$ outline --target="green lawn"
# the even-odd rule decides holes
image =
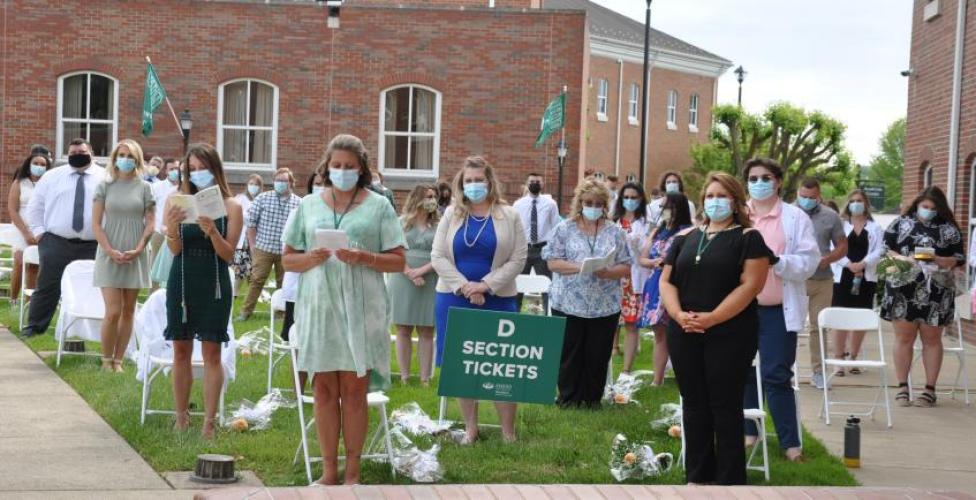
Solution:
[[[607,466],[613,437],[619,432],[636,441],[649,440],[656,452],[670,451],[677,458],[681,442],[648,425],[657,417],[660,404],[678,400],[675,382],[669,378],[663,388],[645,388],[636,394],[638,404],[606,408],[600,411],[560,410],[552,406],[521,405],[518,416],[519,441],[515,444],[503,444],[498,429],[484,429],[480,442],[465,448],[444,440],[439,457],[446,483],[613,483]],[[182,434],[173,433],[171,417],[158,415],[148,417],[145,427],[139,424],[141,385],[135,378],[135,367],[127,362],[124,376],[99,372],[97,358],[67,356],[56,370],[53,355],[45,360],[68,383],[158,471],[192,470],[198,453],[218,453],[238,456],[238,468],[254,470],[267,486],[305,485],[304,469],[301,463],[293,466],[292,459],[299,439],[296,409],[278,409],[268,430],[243,433],[223,431],[212,444],[199,439],[200,418],[194,418],[193,432]],[[858,484],[837,459],[809,434],[804,434],[806,464],[791,464],[779,455],[775,435],[770,438],[772,485],[853,485]],[[228,407],[245,398],[255,402],[265,393],[267,356],[254,356],[247,360],[238,355],[237,379],[228,387]],[[392,401],[388,412],[414,400],[432,416],[436,417],[438,399],[434,388],[422,388],[414,377],[414,383],[404,386],[396,382],[388,394]],[[401,476],[392,479],[387,465],[364,462],[362,479],[365,484],[410,482]],[[238,335],[267,325],[267,305],[261,305],[251,320],[234,325]],[[52,327],[46,335],[30,339],[26,344],[36,351],[56,351]],[[153,399],[156,406],[172,404],[169,379],[162,379],[155,388]],[[0,305],[0,322],[16,332],[18,312],[3,301]],[[677,467],[664,476],[643,481],[647,483],[683,484],[683,471]],[[649,368],[653,342],[644,341],[637,368]],[[291,376],[286,362],[276,377],[278,386],[286,386]],[[482,404],[482,422],[497,422],[491,404]],[[763,484],[762,473],[750,472],[749,483]],[[450,403],[448,418],[459,419],[457,404]],[[433,444],[429,438],[414,439],[423,450]],[[199,385],[195,383],[193,401],[202,407]],[[89,343],[89,352],[99,347]],[[371,415],[371,425],[379,419]],[[619,371],[620,358],[614,359]]]

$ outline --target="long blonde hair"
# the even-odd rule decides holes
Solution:
[[[497,204],[508,204],[505,200],[501,198],[501,188],[492,166],[487,160],[480,156],[471,156],[466,159],[463,166],[456,175],[453,182],[453,196],[454,216],[460,218],[466,218],[470,212],[470,201],[464,196],[463,181],[464,173],[466,169],[483,169],[488,186],[488,193],[485,201],[493,206]]]
[[[415,226],[426,217],[429,225],[435,226],[439,219],[439,215],[438,211],[428,212],[424,209],[422,204],[426,198],[428,191],[433,191],[436,195],[437,191],[435,185],[425,184],[421,184],[414,187],[408,196],[403,211],[402,218],[402,224],[405,231],[410,229]]]
[[[587,178],[575,189],[570,211],[568,217],[578,222],[582,219],[582,198],[591,196],[595,197],[598,201],[602,201],[604,205],[604,212],[603,217],[607,218],[610,209],[609,202],[611,196],[609,190],[604,183],[593,178]]]
[[[136,165],[134,172],[134,177],[140,179],[144,177],[146,172],[146,168],[143,158],[143,152],[141,147],[136,141],[129,139],[124,139],[119,141],[111,153],[105,169],[108,182],[114,182],[118,176],[118,170],[116,164],[120,148],[123,146],[128,147],[130,155],[134,157]]]

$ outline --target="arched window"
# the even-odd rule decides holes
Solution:
[[[220,84],[218,92],[218,113],[217,148],[226,167],[230,168],[273,171],[276,164],[278,121],[278,88],[270,83],[254,79],[238,79]]]
[[[74,138],[84,138],[91,143],[93,156],[97,158],[106,158],[117,143],[118,136],[118,81],[110,76],[95,72],[85,71],[64,75],[58,79],[58,85],[56,157],[60,159],[66,158],[68,145]]]
[[[439,174],[439,148],[441,128],[441,93],[431,88],[419,85],[410,84],[388,88],[380,93],[380,135],[378,157],[378,167],[384,174],[436,178]]]

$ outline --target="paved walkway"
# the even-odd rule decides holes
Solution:
[[[862,421],[862,468],[850,470],[864,486],[903,486],[924,489],[944,489],[976,493],[976,382],[976,347],[966,345],[972,406],[964,405],[962,391],[957,391],[955,400],[948,395],[939,395],[936,408],[896,407],[893,400],[897,383],[891,362],[893,332],[889,323],[882,323],[886,358],[889,363],[888,380],[891,386],[893,428],[887,429],[883,408],[876,412],[875,421]],[[803,425],[833,453],[841,457],[843,450],[843,431],[846,419],[844,415],[834,415],[828,427],[818,415],[823,401],[823,392],[804,382],[801,386],[801,406]],[[877,371],[868,370],[864,374],[832,379],[832,398],[853,401],[873,399],[879,378]],[[937,387],[939,391],[949,389],[959,365],[956,355],[946,355]],[[865,359],[878,355],[876,335],[867,334],[863,350]],[[801,374],[809,372],[809,356],[805,341],[802,337],[798,357]],[[920,360],[913,369],[917,388],[924,386],[922,366]]]

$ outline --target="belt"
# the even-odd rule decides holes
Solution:
[[[53,236],[64,241],[74,244],[94,244],[98,242],[95,240],[87,240],[79,238],[66,238],[62,236],[58,235],[54,233],[47,233],[47,235]]]
[[[528,244],[529,248],[542,248],[546,246],[548,242],[538,242],[536,243],[530,243]]]

